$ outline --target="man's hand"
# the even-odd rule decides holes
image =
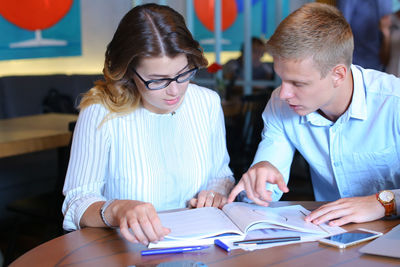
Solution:
[[[289,190],[283,178],[281,173],[273,165],[266,161],[262,161],[254,165],[244,174],[239,182],[233,189],[230,194],[228,198],[228,203],[232,202],[235,198],[241,191],[246,190],[247,197],[259,205],[268,206],[272,200],[271,196],[272,192],[266,190],[266,183],[277,184],[280,190],[281,190],[286,194]]]
[[[338,200],[324,205],[309,214],[305,219],[306,221],[311,222],[318,225],[325,222],[329,221],[329,226],[340,226],[351,222],[355,223],[359,223],[371,221],[378,219],[383,217],[385,213],[384,207],[380,204],[375,195],[361,197],[343,198]]]
[[[218,193],[211,191],[203,190],[198,194],[197,198],[192,198],[189,202],[189,207],[192,208],[213,207],[222,208],[227,202],[227,197]]]

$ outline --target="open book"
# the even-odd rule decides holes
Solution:
[[[338,227],[331,227],[326,224],[318,225],[306,222],[303,218],[311,212],[299,205],[289,206],[273,208],[260,206],[241,202],[234,202],[224,206],[222,210],[211,207],[192,209],[168,213],[158,213],[164,227],[171,228],[171,233],[162,240],[157,243],[150,243],[148,248],[212,244],[215,238],[222,239],[239,240],[244,239],[250,231],[261,229],[277,229],[290,230],[303,233],[313,234],[321,238],[336,233],[343,232],[342,228]]]

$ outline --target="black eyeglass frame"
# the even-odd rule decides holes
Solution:
[[[150,80],[147,81],[142,78],[137,72],[135,69],[132,69],[133,71],[145,85],[148,90],[159,90],[167,87],[170,83],[174,81],[178,83],[183,83],[188,81],[193,78],[198,70],[198,67],[195,67],[191,69],[180,74],[173,78],[166,78]],[[150,84],[154,82],[164,82],[162,81],[166,81],[166,83],[156,88],[150,88],[149,85]],[[186,75],[191,72],[193,72],[189,77],[182,81],[177,80],[182,76]]]

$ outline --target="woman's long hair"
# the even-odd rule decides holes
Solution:
[[[114,35],[112,40],[107,47],[103,72],[104,76],[104,81],[97,81],[92,89],[85,93],[79,106],[80,110],[92,104],[101,104],[109,110],[109,115],[123,115],[131,112],[139,106],[141,97],[137,88],[132,78],[134,76],[132,69],[136,68],[141,60],[145,58],[166,56],[173,58],[180,54],[186,54],[190,66],[203,67],[207,65],[207,61],[199,44],[192,36],[185,24],[184,17],[170,7],[153,4],[146,4],[134,8],[127,13],[121,21]]]

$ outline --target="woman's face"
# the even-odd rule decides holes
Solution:
[[[187,57],[183,54],[181,54],[173,58],[171,58],[166,56],[142,59],[136,69],[135,68],[136,73],[133,78],[142,98],[143,107],[152,112],[160,114],[170,113],[176,110],[180,106],[182,102],[189,83],[189,81],[179,83],[173,80],[166,88],[155,90],[149,90],[142,80],[146,81],[167,78],[174,78],[194,67],[188,65]],[[138,75],[142,78],[141,80]]]

